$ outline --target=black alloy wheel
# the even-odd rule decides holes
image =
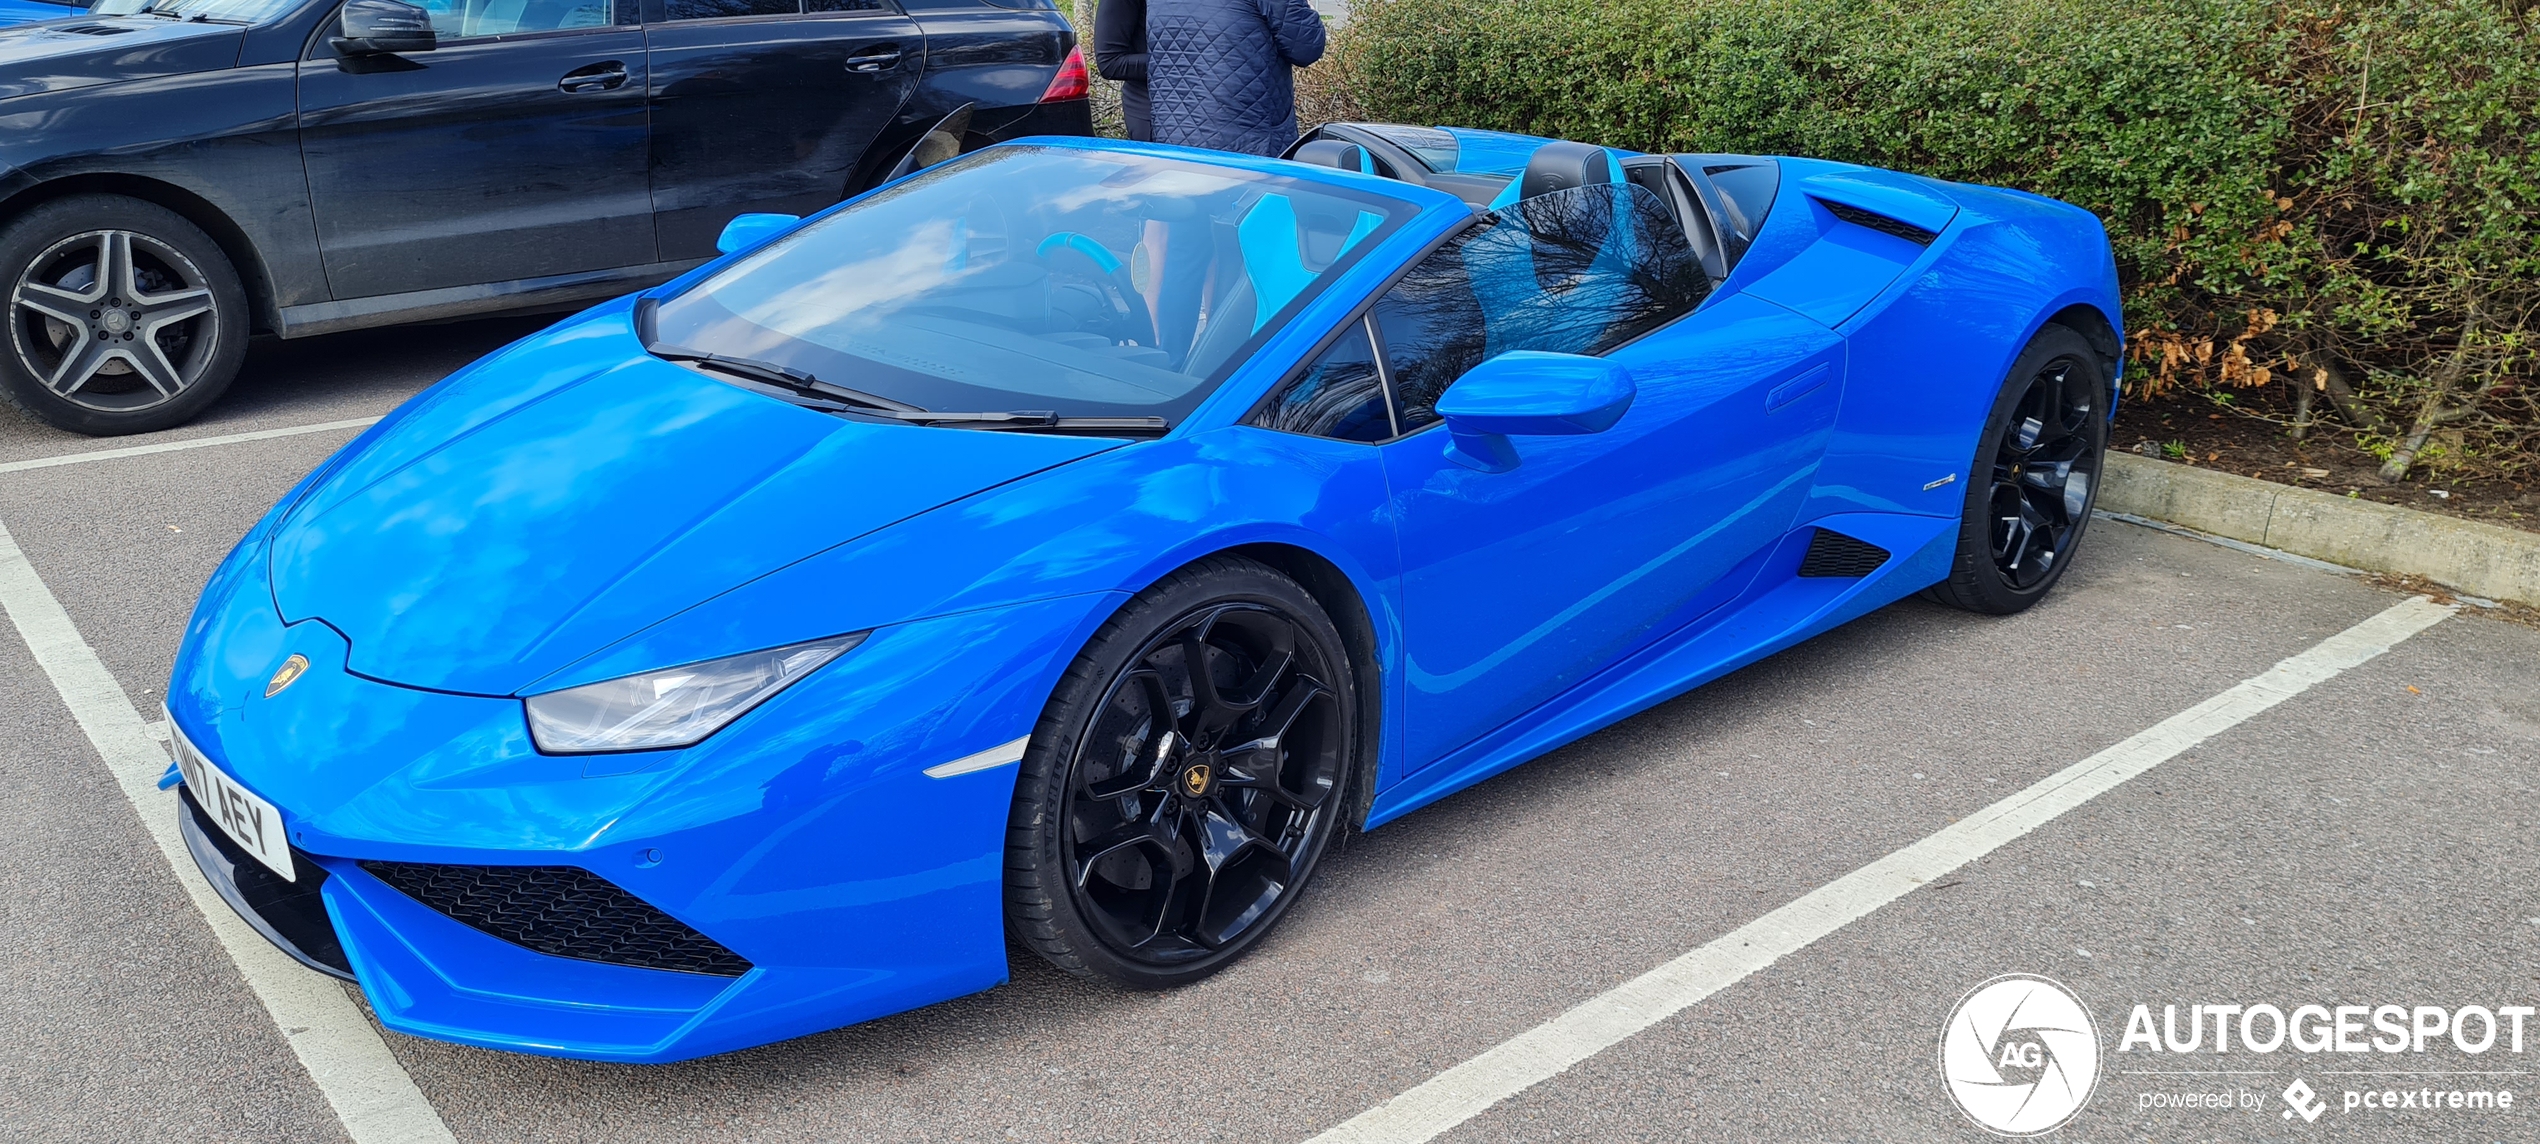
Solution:
[[[2031,380],[1999,442],[1991,468],[1991,488],[1988,494],[1989,554],[2003,580],[2016,591],[2032,588],[2050,575],[2083,526],[2100,459],[2090,423],[2097,414],[2092,395],[2074,387],[2075,362],[2060,358]]]
[[[1294,901],[1343,820],[1355,749],[1349,659],[1336,631],[1309,594],[1286,576],[1247,561],[1214,558],[1177,573],[1124,608],[1078,659],[1036,732],[1018,786],[1008,859],[1010,914],[1019,937],[1066,970],[1150,988],[1174,985],[1212,973],[1256,943]]]
[[[117,196],[85,195],[48,202],[0,229],[0,272],[7,273],[7,351],[0,363],[0,388],[14,403],[59,427],[96,436],[148,431],[187,421],[227,386],[244,354],[244,297],[235,273],[215,243],[185,219],[155,205]]]
[[[2020,354],[1989,418],[1970,481],[1958,557],[1949,580],[1931,590],[1934,598],[1978,612],[2005,614],[2020,611],[2042,598],[2070,564],[2090,518],[2104,457],[2109,386],[2106,370],[2083,336],[2067,328],[2049,325]]]

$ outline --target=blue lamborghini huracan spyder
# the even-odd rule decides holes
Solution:
[[[2092,215],[2041,197],[1801,158],[1644,154],[1488,132],[1345,123],[1318,129],[1282,161],[1095,140],[1027,139],[941,163],[810,218],[743,216],[724,235],[725,256],[657,289],[591,309],[482,360],[408,402],[301,481],[238,545],[201,596],[168,688],[183,829],[202,868],[247,920],[310,967],[357,981],[386,1026],[425,1037],[571,1057],[654,1063],[731,1050],[907,1010],[1004,981],[1009,937],[1070,971],[1149,988],[1197,979],[1241,956],[1282,918],[1339,832],[1370,828],[1907,594],[2008,614],[2049,592],[2083,539],[2116,395],[2120,315],[2111,251]]]

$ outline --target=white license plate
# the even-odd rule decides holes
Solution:
[[[191,744],[171,719],[168,724],[176,761],[188,789],[207,814],[240,847],[287,880],[296,881],[296,872],[279,809],[237,783]]]

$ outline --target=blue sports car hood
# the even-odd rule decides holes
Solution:
[[[390,682],[466,694],[505,695],[665,618],[805,557],[989,487],[1122,444],[1116,440],[865,424],[799,408],[650,357],[637,347],[620,308],[540,334],[425,392],[340,456],[274,529],[269,559],[275,602],[287,623],[318,617],[347,637],[351,671]]]
[[[0,101],[16,96],[233,67],[236,63],[245,31],[236,25],[190,22],[158,17],[109,17],[83,20],[56,19],[0,29]],[[61,17],[84,15],[76,9],[62,8],[55,15]]]

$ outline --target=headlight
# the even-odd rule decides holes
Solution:
[[[534,741],[540,750],[551,753],[578,753],[683,747],[699,742],[782,689],[861,643],[869,633],[857,633],[610,680],[528,697],[524,701]]]

